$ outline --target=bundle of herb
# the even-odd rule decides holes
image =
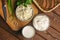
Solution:
[[[12,2],[11,3],[12,0],[7,0],[7,3],[9,11],[10,14],[13,15],[14,9],[13,11]]]

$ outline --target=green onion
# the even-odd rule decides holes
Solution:
[[[8,8],[10,14],[13,15],[14,11],[13,9],[11,0],[7,0]]]

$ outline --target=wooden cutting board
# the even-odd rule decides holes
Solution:
[[[32,21],[32,19],[28,21],[25,21],[23,22],[17,19],[16,16],[13,17],[9,14],[7,2],[6,5],[6,10],[7,14],[6,12],[7,16],[6,18],[7,18],[6,22],[10,27],[12,30],[17,31],[24,27],[26,25],[30,22]],[[38,13],[38,10],[34,4],[32,4],[32,6],[34,11],[34,15],[35,17]],[[4,16],[2,8],[2,2],[0,0],[0,6],[1,10],[0,8],[0,14],[3,18],[4,20]],[[13,6],[15,1],[11,1],[13,2]]]
[[[1,0],[0,1],[0,14],[2,17],[3,18],[4,18],[2,8],[2,4]]]

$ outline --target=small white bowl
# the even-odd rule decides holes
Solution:
[[[32,38],[35,34],[35,29],[31,26],[25,26],[22,31],[22,35],[26,38]]]

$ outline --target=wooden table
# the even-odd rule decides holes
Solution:
[[[0,15],[0,40],[60,40],[60,6],[53,11],[49,13],[43,13],[45,14],[49,16],[51,21],[51,25],[50,25],[49,29],[43,32],[36,31],[36,33],[34,37],[29,39],[24,38],[21,34],[21,30],[17,32],[12,31],[9,27],[9,25],[7,25],[7,24]],[[40,10],[39,9],[39,13],[42,13]]]

